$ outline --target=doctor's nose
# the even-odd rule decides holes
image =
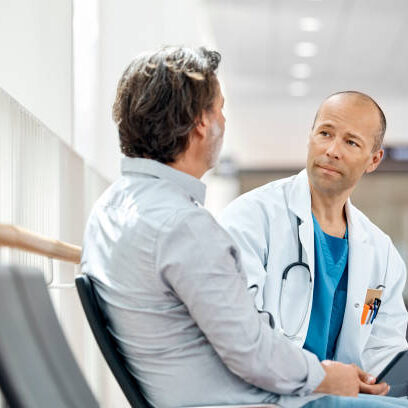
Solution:
[[[326,156],[327,156],[333,159],[339,160],[341,157],[341,148],[338,141],[335,139],[333,139],[330,144],[331,145],[327,146],[326,152]]]

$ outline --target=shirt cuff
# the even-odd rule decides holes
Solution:
[[[305,359],[307,366],[307,370],[308,374],[304,385],[299,391],[298,393],[301,397],[312,393],[321,383],[325,377],[326,373],[316,355],[304,349],[303,350],[303,355]]]

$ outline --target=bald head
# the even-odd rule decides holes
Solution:
[[[327,97],[323,102],[319,108],[314,119],[312,129],[314,128],[319,115],[322,108],[325,104],[333,99],[349,99],[351,103],[358,105],[368,105],[372,107],[377,111],[378,115],[378,129],[374,137],[374,142],[373,151],[376,151],[380,149],[383,142],[384,137],[386,129],[386,119],[384,114],[382,110],[378,104],[369,96],[361,92],[355,91],[341,91],[333,94]]]

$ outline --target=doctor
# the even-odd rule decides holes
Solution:
[[[356,364],[376,376],[399,351],[407,349],[406,339],[407,315],[402,296],[406,275],[405,266],[390,239],[350,202],[350,196],[362,176],[375,170],[383,157],[382,143],[386,127],[386,119],[381,109],[373,99],[359,92],[349,91],[334,94],[325,100],[316,115],[308,145],[307,168],[295,176],[269,183],[236,199],[221,213],[220,222],[230,232],[242,251],[243,270],[248,273],[248,285],[255,293],[257,307],[272,314],[276,325],[286,336],[298,345],[316,354],[320,360],[330,359]]]

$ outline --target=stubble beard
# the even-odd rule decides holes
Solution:
[[[214,122],[211,127],[211,138],[212,140],[211,145],[209,151],[208,162],[209,168],[213,168],[216,164],[217,163],[222,146],[223,142],[223,134],[222,130],[219,125],[215,122]]]

